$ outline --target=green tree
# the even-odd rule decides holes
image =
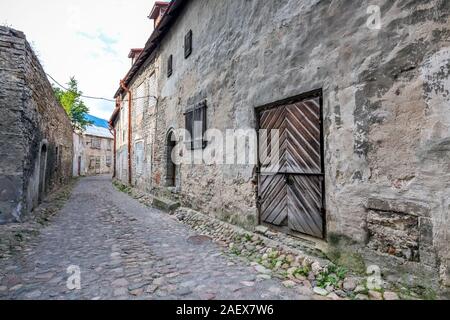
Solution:
[[[81,98],[82,92],[78,90],[78,84],[77,80],[72,76],[67,84],[68,86],[68,90],[63,90],[57,87],[53,86],[53,90],[56,97],[59,101],[65,110],[71,120],[73,128],[80,131],[85,131],[86,127],[93,122],[86,120],[86,116],[89,112],[89,108],[85,105]]]

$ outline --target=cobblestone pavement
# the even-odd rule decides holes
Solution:
[[[187,240],[196,234],[186,226],[178,223],[160,211],[145,207],[135,200],[115,189],[107,177],[83,178],[75,188],[71,197],[52,223],[47,227],[20,253],[7,260],[0,261],[0,299],[209,299],[311,299],[297,290],[285,288],[278,279],[262,279],[251,266],[222,254],[221,248],[212,242],[197,244]],[[69,290],[66,282],[71,274],[66,271],[71,265],[79,266],[81,273],[81,290]]]

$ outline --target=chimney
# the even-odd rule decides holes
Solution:
[[[170,1],[156,1],[154,6],[148,18],[154,20],[154,27],[156,28],[161,21],[161,20],[170,4]]]
[[[128,56],[131,60],[131,65],[133,66],[136,61],[142,52],[144,50],[141,48],[134,48],[133,50],[132,48]]]

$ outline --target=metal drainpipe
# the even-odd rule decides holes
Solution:
[[[130,186],[132,186],[132,166],[131,153],[132,149],[131,145],[132,137],[132,127],[131,118],[132,112],[131,114],[132,102],[132,93],[129,89],[125,84],[123,80],[120,82],[122,89],[126,91],[128,94],[129,101],[128,102],[128,181]]]
[[[116,178],[117,176],[117,172],[116,168],[117,164],[117,155],[116,157],[117,151],[117,132],[113,122],[110,122],[109,125],[109,130],[113,136],[114,140],[113,153],[113,178]],[[120,113],[120,105],[121,105],[120,101],[120,97],[117,97],[116,100],[116,111],[118,108]]]

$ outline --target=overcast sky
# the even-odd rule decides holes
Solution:
[[[85,95],[112,98],[119,85],[119,80],[124,77],[130,67],[131,62],[127,57],[130,49],[144,46],[153,29],[153,22],[147,18],[154,4],[153,0],[26,0],[0,0],[0,24],[7,25],[24,32],[37,54],[46,72],[63,84],[67,83],[70,76],[75,76],[79,82],[79,86]],[[108,120],[115,105],[112,103],[85,99],[91,114]]]

